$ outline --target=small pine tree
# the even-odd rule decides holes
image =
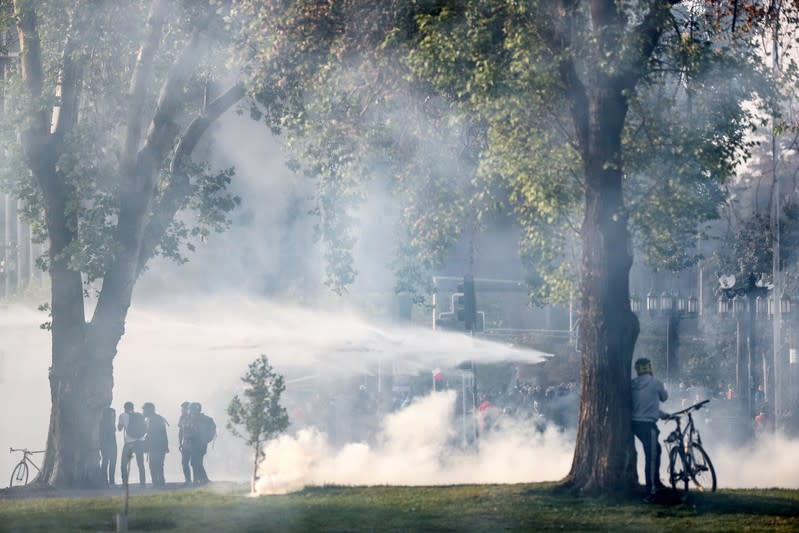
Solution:
[[[261,445],[276,437],[288,427],[289,419],[285,408],[280,405],[280,396],[286,390],[283,376],[275,373],[266,355],[262,355],[250,364],[246,373],[240,380],[247,385],[244,391],[244,402],[235,394],[227,409],[229,420],[226,427],[235,435],[244,439],[248,445],[253,446],[255,455],[250,489],[254,492],[258,465],[266,457]]]

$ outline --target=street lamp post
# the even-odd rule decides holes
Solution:
[[[773,368],[775,378],[770,389],[765,357],[763,360],[762,381],[754,375],[758,366],[756,347],[756,316],[774,316],[775,305],[780,305],[782,310],[790,312],[790,302],[786,296],[784,304],[782,298],[776,301],[769,293],[772,287],[751,272],[742,283],[738,283],[734,275],[721,276],[719,279],[720,291],[718,302],[718,311],[721,316],[732,312],[736,319],[736,391],[745,402],[746,413],[750,418],[754,416],[755,409],[753,392],[756,388],[755,381],[763,385],[764,393],[774,393],[775,403],[779,402],[779,389],[774,387],[779,369]],[[742,322],[746,318],[746,347],[744,350]],[[780,339],[773,339],[776,344]]]
[[[665,374],[667,383],[679,378],[680,368],[678,355],[679,337],[678,333],[679,323],[682,318],[698,316],[698,299],[692,295],[688,297],[683,296],[678,293],[665,291],[658,296],[651,290],[647,295],[643,303],[638,296],[631,296],[631,310],[636,313],[640,312],[644,306],[651,316],[661,316],[666,318],[666,335]]]

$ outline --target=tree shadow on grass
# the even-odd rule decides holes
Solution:
[[[799,502],[795,498],[787,497],[771,496],[742,493],[691,493],[688,502],[695,505],[697,514],[739,514],[790,517],[799,517]]]
[[[178,523],[172,519],[150,518],[137,518],[130,516],[128,523],[128,530],[133,531],[161,531],[175,529],[178,527]],[[111,521],[109,530],[102,527],[94,529],[90,527],[79,527],[81,531],[116,531],[116,523]]]

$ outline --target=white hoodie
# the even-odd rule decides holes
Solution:
[[[659,403],[667,400],[668,395],[662,382],[656,379],[650,374],[642,374],[632,380],[631,386],[632,390],[632,421],[656,422],[661,414]]]

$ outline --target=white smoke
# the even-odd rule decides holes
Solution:
[[[292,376],[325,375],[345,381],[391,360],[405,361],[408,367],[420,371],[452,367],[465,360],[485,361],[514,360],[537,362],[543,355],[452,333],[435,332],[419,327],[402,328],[369,322],[354,312],[326,312],[230,294],[187,298],[168,304],[139,304],[132,307],[115,365],[114,407],[119,411],[124,401],[153,402],[169,422],[171,452],[166,463],[167,481],[182,481],[176,435],[179,405],[183,400],[200,401],[219,425],[219,436],[207,455],[208,474],[215,480],[248,480],[252,467],[252,451],[225,429],[225,408],[234,393],[241,393],[240,377],[259,353],[266,353],[276,370],[287,375],[289,395],[304,394],[293,390]],[[453,416],[456,400],[452,393],[437,393],[384,418],[372,446],[358,441],[335,447],[321,431],[306,427],[269,445],[266,464],[262,465],[259,492],[267,494],[322,484],[392,484],[507,483],[561,479],[569,469],[574,437],[550,427],[539,433],[530,423],[503,424],[501,430],[481,436],[478,454],[459,446],[460,415]],[[49,413],[48,368],[50,364],[50,335],[38,327],[48,316],[25,305],[9,304],[0,308],[0,419],[0,452],[13,446],[44,449]],[[724,440],[713,435],[712,427],[699,421],[705,446],[717,469],[719,487],[799,487],[799,440],[761,437],[750,446],[726,447]],[[0,453],[0,473],[7,480],[17,457]],[[661,478],[667,483],[667,453],[663,454]],[[662,439],[671,428],[661,423]]]
[[[432,394],[395,413],[386,416],[375,446],[359,443],[351,443],[338,450],[332,449],[325,435],[314,428],[301,429],[295,436],[285,435],[265,446],[266,458],[260,468],[256,490],[257,494],[282,494],[299,490],[310,485],[431,485],[473,483],[513,483],[561,479],[568,471],[573,451],[573,435],[563,433],[551,427],[539,432],[533,424],[509,421],[481,437],[478,449],[458,446],[458,419],[455,415],[456,394],[450,390]]]
[[[760,435],[751,445],[742,447],[731,447],[722,445],[717,448],[708,450],[717,472],[718,486],[726,488],[799,488],[799,440],[772,435]]]
[[[349,378],[365,375],[382,363],[398,361],[414,372],[429,372],[436,367],[450,368],[470,359],[480,362],[510,360],[540,362],[544,353],[517,349],[455,333],[435,332],[419,327],[399,327],[369,322],[353,311],[326,312],[229,293],[215,296],[184,298],[168,304],[139,304],[131,308],[115,362],[113,405],[119,414],[123,402],[130,400],[139,410],[142,403],[150,400],[169,423],[171,453],[167,457],[166,474],[169,481],[182,481],[178,452],[177,429],[180,402],[197,400],[216,421],[220,431],[206,458],[211,479],[246,480],[251,470],[248,448],[226,430],[226,407],[234,394],[241,393],[240,377],[259,354],[266,353],[276,370],[290,378],[314,375],[350,388]],[[50,406],[48,371],[50,364],[50,334],[38,328],[48,317],[26,305],[10,304],[0,309],[0,395],[6,400],[0,403],[0,451],[10,447],[45,448]],[[0,452],[0,474],[11,471],[16,457]]]

